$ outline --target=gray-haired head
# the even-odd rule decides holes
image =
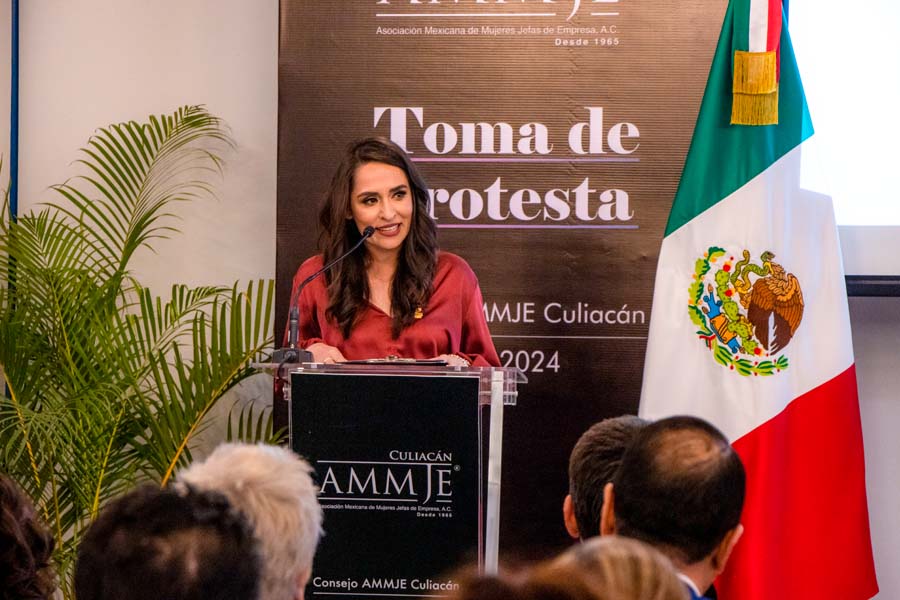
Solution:
[[[229,443],[221,445],[204,461],[193,464],[178,475],[178,480],[199,489],[215,490],[225,495],[233,506],[245,514],[252,526],[259,545],[263,561],[263,574],[260,596],[261,600],[291,600],[301,596],[310,575],[315,551],[321,534],[322,511],[317,498],[318,491],[310,475],[312,469],[308,463],[288,449],[274,445]]]

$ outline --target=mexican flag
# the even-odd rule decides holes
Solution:
[[[781,25],[781,0],[734,0],[729,4],[685,166],[668,222],[658,266],[639,414],[654,419],[676,414],[692,414],[712,422],[727,435],[742,458],[747,472],[747,495],[742,521],[746,529],[716,587],[724,600],[869,598],[878,593],[870,542],[860,418],[846,294],[839,243],[830,198],[800,188],[800,159],[813,131],[788,33]]]

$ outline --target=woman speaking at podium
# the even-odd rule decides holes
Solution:
[[[438,359],[456,366],[497,366],[501,365],[484,317],[482,296],[476,276],[463,258],[438,250],[436,225],[428,213],[428,188],[420,173],[402,149],[385,138],[368,138],[350,144],[334,176],[319,215],[319,255],[306,260],[295,274],[291,298],[299,310],[299,345],[313,353],[314,361],[326,363],[377,358]],[[322,268],[354,248],[362,240],[361,246],[304,286],[300,285]]]

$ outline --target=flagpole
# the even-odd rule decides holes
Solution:
[[[10,179],[9,196],[11,219],[16,220],[18,212],[18,153],[19,123],[18,114],[19,108],[19,0],[11,0],[11,75],[10,88],[11,92],[10,129],[10,168],[9,175]]]

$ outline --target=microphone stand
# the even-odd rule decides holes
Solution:
[[[349,250],[322,267],[304,280],[292,295],[290,305],[288,332],[288,346],[278,349],[273,353],[272,362],[278,362],[279,366],[276,377],[280,377],[284,365],[290,363],[313,362],[313,356],[311,352],[298,347],[299,309],[296,304],[304,288],[318,277],[338,263],[342,261],[361,246],[365,241],[375,233],[374,227],[368,225],[362,233],[360,238]]]
[[[296,304],[304,288],[316,278],[355,251],[370,237],[375,233],[374,227],[368,226],[364,230],[358,242],[346,252],[330,262],[305,279],[292,294],[289,306],[288,341],[287,347],[277,349],[273,354],[271,362],[278,363],[273,382],[273,427],[282,426],[281,433],[285,435],[290,422],[289,408],[290,404],[290,385],[284,377],[284,367],[288,364],[305,362],[310,363],[314,362],[312,352],[298,347],[299,331],[299,308]],[[286,442],[286,438],[282,438],[280,442]]]

